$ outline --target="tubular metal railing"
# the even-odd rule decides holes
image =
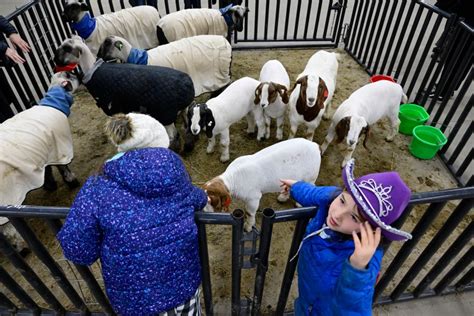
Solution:
[[[472,219],[468,214],[473,211],[474,187],[468,187],[413,194],[404,216],[393,225],[400,228],[412,214],[415,207],[424,207],[423,215],[417,219],[412,230],[413,239],[406,242],[394,255],[375,288],[374,303],[384,304],[474,289],[472,268],[468,267],[473,258],[473,250],[470,244],[474,231]],[[9,263],[4,260],[0,268],[0,283],[9,291],[0,297],[0,315],[11,312],[32,313],[77,313],[86,314],[90,312],[90,304],[79,294],[57,262],[25,222],[28,218],[42,218],[56,236],[61,226],[59,219],[65,218],[68,212],[68,208],[20,206],[0,206],[0,216],[7,217],[27,242],[37,261],[41,261],[49,271],[52,280],[40,279],[37,273],[12,247],[0,232],[0,251]],[[198,228],[203,293],[206,315],[214,315],[210,266],[213,262],[208,253],[207,229],[208,225],[221,225],[230,226],[232,231],[231,240],[227,240],[231,245],[231,308],[229,312],[235,315],[260,315],[266,275],[273,272],[268,265],[274,223],[296,221],[295,227],[275,311],[278,316],[284,314],[296,268],[297,260],[290,260],[296,253],[303,238],[307,223],[316,213],[315,207],[276,211],[267,208],[263,210],[259,234],[252,234],[258,237],[258,246],[250,257],[251,265],[255,270],[254,293],[251,298],[242,299],[241,294],[242,271],[245,267],[244,258],[247,254],[241,242],[246,238],[243,228],[244,211],[237,209],[232,214],[197,212],[195,218]],[[114,313],[98,281],[100,276],[94,275],[88,267],[75,265],[90,292],[105,314]],[[46,304],[33,299],[30,291],[24,289],[25,284],[13,278],[7,270],[5,266],[15,267]],[[443,225],[433,234],[429,231],[441,213],[449,211],[449,216],[443,219]],[[46,283],[59,287],[67,296],[59,301],[52,293]],[[66,297],[77,311],[67,311],[64,306]],[[412,255],[415,249],[421,250],[423,244],[428,244],[415,259]],[[391,247],[390,243],[384,243],[384,249]],[[20,303],[13,303],[13,296]],[[432,257],[440,257],[434,263]],[[410,286],[415,290],[406,290]]]
[[[474,30],[456,15],[450,14],[420,0],[383,1],[356,0],[345,40],[345,50],[370,74],[387,74],[395,78],[402,86],[411,101],[425,107],[430,115],[429,124],[439,128],[448,137],[448,142],[439,152],[440,157],[461,186],[472,183],[474,149],[473,128],[473,78]],[[442,101],[437,100],[439,96],[443,97]]]

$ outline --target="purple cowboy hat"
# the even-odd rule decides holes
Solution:
[[[412,239],[411,234],[394,228],[389,225],[398,219],[405,209],[409,202],[411,194],[410,190],[402,180],[397,172],[387,172],[370,174],[354,179],[353,171],[354,165],[354,159],[351,159],[346,165],[343,171],[343,180],[348,191],[354,199],[360,210],[373,227],[380,227],[382,231],[382,235],[388,239],[394,241]]]

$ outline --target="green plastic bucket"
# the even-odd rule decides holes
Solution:
[[[447,143],[447,139],[440,129],[430,126],[420,125],[413,128],[413,138],[409,148],[410,153],[414,156],[421,159],[432,159],[436,155],[437,151]]]
[[[400,121],[399,132],[406,135],[412,135],[413,128],[417,126],[422,125],[429,119],[429,115],[423,107],[416,104],[401,104],[399,111],[399,117]]]

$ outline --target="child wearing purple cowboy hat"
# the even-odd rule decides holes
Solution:
[[[194,212],[203,209],[207,202],[207,195],[203,190],[193,185],[184,165],[179,156],[167,148],[169,140],[164,128],[158,121],[144,114],[129,113],[116,115],[108,120],[106,131],[112,143],[117,146],[119,153],[107,161],[99,174],[89,178],[76,197],[65,222],[57,237],[67,259],[82,265],[90,265],[100,258],[105,288],[112,306],[116,313],[122,315],[201,315],[198,289],[201,282],[197,229],[194,219]]]
[[[379,246],[381,235],[390,240],[404,240],[411,239],[411,235],[390,226],[404,211],[410,199],[410,190],[396,172],[387,172],[370,174],[354,179],[353,173],[354,163],[353,158],[346,165],[343,171],[344,189],[332,186],[321,187],[300,181],[282,179],[282,192],[290,192],[293,199],[303,206],[318,206],[318,213],[308,224],[304,238],[300,246],[298,264],[298,284],[299,296],[294,303],[295,315],[371,315],[373,294],[377,276],[380,271],[383,251]]]

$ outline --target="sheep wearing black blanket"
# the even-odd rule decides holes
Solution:
[[[191,78],[185,73],[167,67],[126,64],[105,63],[100,58],[95,62],[94,56],[80,37],[74,36],[64,41],[56,51],[55,59],[56,65],[63,66],[75,63],[79,64],[84,74],[82,81],[96,101],[98,106],[108,115],[119,113],[139,112],[152,116],[165,126],[171,142],[170,148],[179,149],[179,136],[174,124],[180,111],[184,109],[193,102],[194,94],[194,88]]]

